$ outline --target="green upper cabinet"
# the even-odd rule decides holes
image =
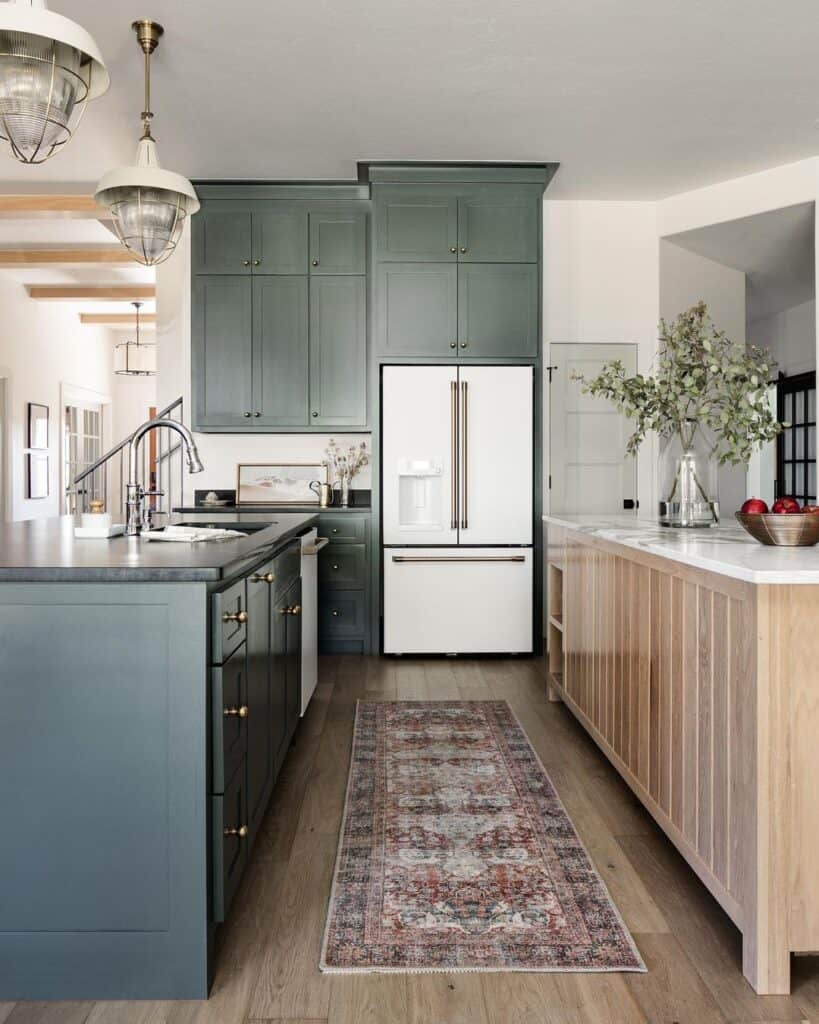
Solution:
[[[457,260],[458,248],[458,194],[435,185],[414,187],[396,186],[385,186],[380,189],[374,205],[375,235],[375,257],[377,261],[392,261],[453,262]]]
[[[361,385],[366,379],[366,299],[365,278],[359,275],[314,278],[310,285],[310,387],[311,423],[316,426],[348,427],[365,425],[367,420],[366,387]]]
[[[252,272],[256,275],[283,275],[306,274],[308,261],[308,212],[282,201],[259,201],[253,205],[252,222],[253,239],[252,256]]]
[[[243,276],[195,276],[192,285],[192,343],[191,350],[192,372],[193,420],[195,429],[205,425],[219,428],[246,429],[253,421],[251,313],[251,280]]]
[[[458,349],[460,357],[536,357],[538,353],[539,320],[538,311],[538,266],[530,264],[476,264],[458,267]]]
[[[515,263],[536,263],[538,259],[539,209],[540,198],[529,193],[520,194],[503,186],[490,186],[458,200],[458,257],[460,262]]]
[[[310,212],[309,227],[310,272],[313,275],[364,275],[366,271],[366,242],[367,214],[361,211],[339,212]]]
[[[254,426],[261,428],[272,425],[304,427],[308,422],[308,278],[304,276],[272,276],[253,282],[253,400]]]
[[[427,263],[380,263],[375,268],[375,335],[380,353],[389,356],[413,355],[452,356],[457,346],[458,320],[458,266],[453,264]]]
[[[216,200],[204,204],[202,209],[192,220],[192,265],[194,274],[250,274],[252,270],[253,248],[253,219],[250,205],[233,202]]]

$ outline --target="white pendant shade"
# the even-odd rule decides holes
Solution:
[[[194,188],[186,177],[160,168],[154,139],[144,138],[139,141],[135,166],[119,168],[107,173],[98,184],[95,198],[98,203],[110,210],[118,237],[137,261],[148,266],[161,263],[173,253],[183,228],[186,216],[196,212],[200,205]]]
[[[13,0],[0,5],[0,137],[9,142],[12,154],[23,163],[42,163],[71,138],[84,112],[87,102],[103,94],[109,87],[109,77],[96,43],[84,29],[69,19],[46,8],[44,0]]]

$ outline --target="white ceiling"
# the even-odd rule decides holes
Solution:
[[[686,249],[746,274],[746,314],[748,321],[779,312],[815,298],[815,280],[814,203],[805,203],[668,236],[668,240]]]
[[[790,0],[786,5],[753,0],[504,0],[355,0],[350,4],[331,0],[156,0],[147,7],[142,0],[51,0],[52,8],[79,21],[97,39],[112,75],[112,90],[90,107],[76,140],[61,154],[39,168],[23,168],[4,153],[0,160],[0,187],[96,181],[107,169],[132,159],[141,107],[141,60],[129,26],[133,18],[150,16],[163,22],[167,32],[154,58],[155,131],[164,165],[195,178],[354,178],[357,159],[546,160],[562,164],[549,192],[550,197],[653,199],[819,153],[819,70],[815,0]]]

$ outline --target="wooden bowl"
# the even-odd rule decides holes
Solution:
[[[811,513],[777,514],[751,514],[736,512],[735,517],[743,528],[756,540],[764,545],[779,546],[812,546],[819,542],[819,514]]]

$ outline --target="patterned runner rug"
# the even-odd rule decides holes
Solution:
[[[509,971],[645,971],[643,962],[536,754],[506,701],[358,702],[348,788],[320,966],[326,972]]]

